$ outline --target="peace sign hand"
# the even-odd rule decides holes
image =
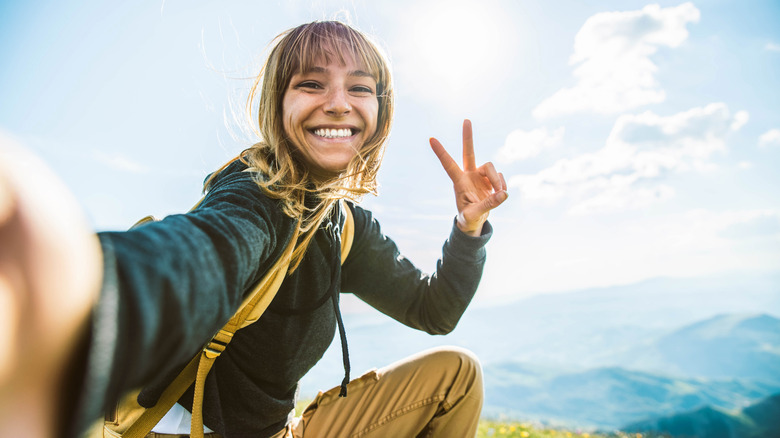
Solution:
[[[463,170],[448,153],[440,142],[434,138],[430,138],[430,145],[453,183],[458,212],[457,225],[461,231],[472,236],[479,236],[490,211],[500,205],[508,198],[507,187],[503,175],[495,169],[492,163],[488,162],[476,168],[471,122],[467,118],[463,124]]]

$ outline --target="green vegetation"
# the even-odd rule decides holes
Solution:
[[[478,429],[477,438],[572,438],[576,437],[583,438],[605,438],[605,435],[583,432],[576,432],[536,427],[527,423],[509,421],[505,422],[486,420],[481,420]]]
[[[609,434],[548,428],[527,423],[514,421],[496,421],[484,419],[480,421],[477,434],[477,438],[659,438],[664,435],[650,435],[638,433],[630,433],[618,432]]]

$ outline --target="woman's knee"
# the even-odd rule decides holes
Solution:
[[[482,388],[482,370],[480,361],[476,354],[469,350],[461,347],[451,346],[446,346],[424,351],[422,356],[428,358],[426,361],[432,366],[444,373],[453,374],[453,379],[462,381],[469,386],[474,387]]]

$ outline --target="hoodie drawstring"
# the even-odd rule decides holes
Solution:
[[[350,362],[347,341],[346,335],[339,306],[338,291],[336,291],[333,296],[333,301],[334,309],[336,314],[341,343],[343,363],[344,365],[345,376],[341,384],[341,389],[339,395],[341,397],[347,397],[347,385],[350,380]]]
[[[351,369],[346,334],[339,304],[340,300],[341,251],[341,228],[342,212],[338,205],[334,209],[331,221],[326,227],[331,243],[331,259],[333,260],[331,274],[329,289],[322,297],[315,302],[308,305],[293,309],[270,306],[269,310],[275,313],[286,316],[300,315],[312,312],[320,307],[330,300],[332,303],[336,318],[340,338],[345,376],[341,384],[341,389],[339,397],[347,397],[347,385],[350,380],[350,371]]]
[[[345,376],[341,384],[340,397],[347,397],[347,385],[350,380],[350,362],[346,334],[339,304],[340,288],[341,260],[341,234],[340,230],[341,218],[341,212],[337,205],[335,209],[335,217],[330,225],[331,238],[333,242],[331,248],[332,259],[339,262],[332,265],[330,291],[337,322],[340,338]]]

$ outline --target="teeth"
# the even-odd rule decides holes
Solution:
[[[314,130],[314,134],[322,137],[329,138],[341,138],[348,137],[352,136],[352,129],[348,128],[340,129],[334,129],[322,128]]]

